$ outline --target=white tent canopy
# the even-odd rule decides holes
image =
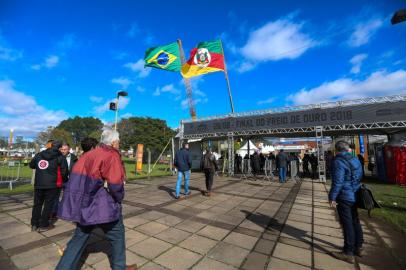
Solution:
[[[249,142],[250,154],[251,155],[256,151],[254,150],[258,150],[258,148],[251,142],[253,141],[249,141],[238,150],[236,152],[243,157],[248,153],[248,144]]]
[[[264,154],[268,154],[275,151],[275,147],[271,145],[266,145],[261,148],[261,152]]]

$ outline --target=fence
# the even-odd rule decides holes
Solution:
[[[20,179],[21,165],[20,161],[1,161],[0,164],[0,184],[8,184],[11,191],[13,188],[13,184],[19,180]]]

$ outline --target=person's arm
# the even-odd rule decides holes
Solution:
[[[111,196],[113,197],[116,202],[121,203],[124,197],[124,169],[122,164],[121,159],[118,154],[113,156],[107,161],[102,165],[101,171],[101,175],[103,179],[107,182],[107,187]]]
[[[37,157],[38,154],[36,154],[31,160],[29,164],[29,167],[32,169],[36,169],[36,165],[37,161],[36,163]]]
[[[189,151],[187,155],[188,160],[188,164],[190,169],[192,168],[192,161],[191,156]]]
[[[337,197],[343,187],[345,175],[345,169],[346,165],[343,160],[339,159],[335,159],[333,164],[334,168],[334,173],[332,176],[332,183],[331,188],[329,194],[329,201],[332,202],[336,202]]]
[[[68,180],[69,170],[66,158],[63,156],[61,156],[57,159],[59,160],[58,164],[59,163],[61,174],[63,182],[64,183],[66,183]]]
[[[175,164],[173,164],[175,168],[178,168],[178,152],[175,153],[174,163]]]

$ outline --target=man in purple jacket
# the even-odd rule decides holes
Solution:
[[[118,150],[119,146],[119,136],[118,132],[109,129],[102,132],[102,142],[98,147],[83,154],[73,168],[68,182],[64,190],[64,194],[58,212],[58,217],[62,219],[74,222],[77,224],[76,230],[56,268],[60,270],[76,269],[79,262],[87,241],[95,227],[100,227],[111,244],[111,266],[113,270],[136,269],[136,265],[126,267],[125,232],[122,217],[122,208],[121,203],[124,196],[124,185],[125,171],[121,160],[121,156]]]

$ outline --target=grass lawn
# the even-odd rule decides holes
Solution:
[[[363,181],[372,191],[375,198],[380,204],[383,207],[379,209],[374,209],[371,214],[372,216],[380,218],[396,226],[402,233],[406,233],[406,186],[401,186],[373,181],[368,181]]]
[[[133,159],[123,158],[123,160],[126,170],[128,180],[133,180],[147,178],[148,176],[148,165],[143,163],[142,171],[138,173],[135,173],[135,160]],[[0,194],[15,194],[29,192],[33,190],[33,186],[31,184],[27,184],[13,185],[13,190],[9,191],[9,186],[6,184],[2,184],[0,187]],[[151,177],[164,176],[171,175],[169,168],[169,165],[163,164],[157,164],[151,172]],[[20,178],[25,179],[31,179],[32,174],[32,170],[27,166],[21,165],[20,172]],[[0,168],[0,175],[11,175],[11,174],[15,175],[16,168],[10,169],[14,172],[8,171],[7,172],[4,168]],[[153,165],[151,164],[151,170]]]

